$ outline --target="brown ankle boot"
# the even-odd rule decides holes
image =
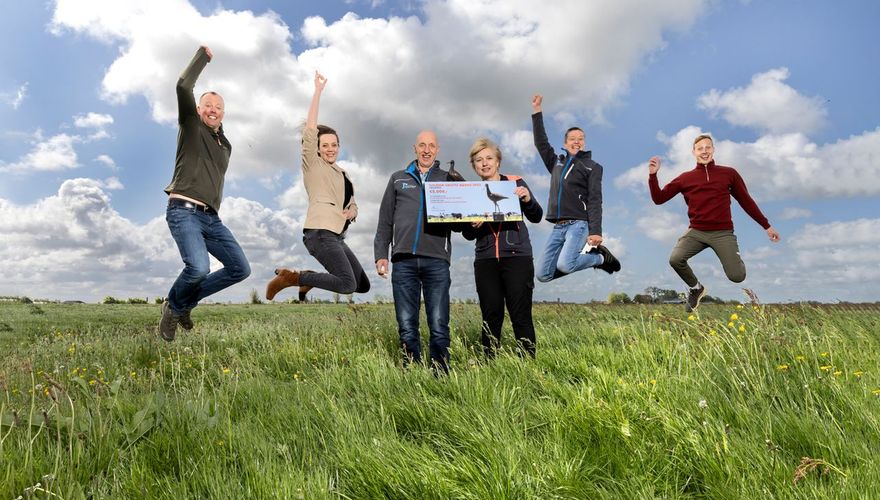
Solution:
[[[296,271],[292,271],[284,268],[280,268],[275,270],[276,277],[274,278],[268,283],[266,291],[266,297],[268,300],[272,300],[278,292],[285,288],[299,284],[300,273]]]

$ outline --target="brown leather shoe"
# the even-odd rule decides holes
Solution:
[[[266,298],[271,301],[279,291],[285,288],[299,284],[300,273],[296,271],[292,271],[285,268],[280,268],[275,270],[276,277],[274,278],[268,283],[266,291]]]
[[[299,291],[298,296],[299,302],[307,302],[307,294],[314,286],[302,285],[299,287]],[[301,275],[309,273],[313,273],[315,271],[307,270],[302,270]]]

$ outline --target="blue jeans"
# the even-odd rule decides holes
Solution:
[[[571,223],[563,224],[555,224],[546,244],[543,254],[538,260],[536,267],[536,278],[541,282],[547,282],[578,271],[598,265],[603,261],[600,254],[594,253],[580,254],[586,244],[588,233],[587,221],[580,220]]]
[[[422,257],[414,257],[394,262],[392,270],[392,288],[401,345],[404,351],[405,363],[411,360],[415,362],[421,362],[421,349],[419,327],[420,294],[424,293],[426,313],[430,333],[429,342],[430,357],[435,368],[447,373],[449,354],[448,349],[450,342],[449,317],[449,293],[451,281],[448,262],[440,258]]]
[[[166,218],[171,234],[177,245],[185,266],[167,294],[170,307],[174,313],[179,314],[194,309],[200,300],[247,278],[251,271],[245,255],[229,229],[224,225],[217,214],[180,206],[169,206],[166,212]],[[222,263],[224,267],[214,272],[210,272],[209,253]]]

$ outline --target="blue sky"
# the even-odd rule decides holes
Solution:
[[[874,26],[880,18],[880,3],[867,0],[842,2],[675,0],[641,3],[565,0],[549,3],[498,0],[299,2],[260,1],[3,2],[0,38],[0,294],[95,301],[104,296],[153,297],[164,295],[182,265],[164,222],[164,189],[171,177],[175,148],[174,83],[200,43],[212,47],[216,57],[203,73],[195,91],[214,89],[226,97],[225,127],[234,149],[221,215],[241,242],[254,270],[252,277],[215,298],[221,301],[244,301],[252,288],[262,291],[275,266],[316,267],[300,242],[306,202],[299,172],[299,127],[304,121],[316,68],[329,77],[319,118],[340,131],[343,164],[354,180],[361,213],[347,238],[367,269],[372,270],[372,242],[379,200],[389,174],[413,159],[411,144],[421,128],[437,130],[443,162],[453,159],[468,179],[478,178],[466,164],[471,142],[483,134],[498,142],[505,156],[501,172],[523,176],[545,208],[549,178],[531,144],[530,97],[542,92],[549,136],[559,148],[563,131],[574,123],[586,129],[587,147],[604,167],[604,229],[608,245],[623,261],[623,271],[612,276],[593,270],[536,287],[536,299],[580,302],[604,298],[611,292],[640,293],[645,287],[683,288],[666,261],[687,220],[681,198],[654,207],[646,193],[647,159],[656,153],[664,158],[661,183],[693,165],[689,141],[701,130],[716,136],[717,162],[738,168],[765,214],[782,235],[782,242],[772,245],[760,227],[734,206],[734,222],[749,276],[742,286],[728,283],[711,251],[694,258],[694,268],[713,296],[742,299],[741,286],[752,288],[765,301],[875,301],[880,287],[880,222],[877,199],[880,194],[880,56]],[[453,254],[453,296],[473,298],[472,245],[458,237]],[[529,225],[537,254],[551,225]],[[371,273],[375,296],[391,297],[390,284]]]

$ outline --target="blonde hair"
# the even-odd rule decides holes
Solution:
[[[694,139],[693,144],[694,147],[698,142],[705,139],[709,139],[712,143],[714,147],[714,141],[710,134],[704,133],[699,135]]]
[[[502,154],[498,146],[493,142],[487,138],[478,138],[471,147],[469,153],[469,160],[472,167],[474,167],[474,158],[481,150],[489,148],[494,149],[500,166],[502,158]]]

